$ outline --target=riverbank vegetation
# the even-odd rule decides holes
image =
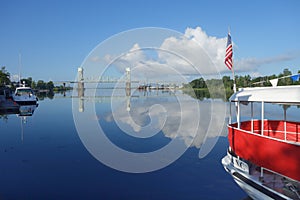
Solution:
[[[33,89],[39,92],[48,92],[46,91],[55,92],[71,90],[73,88],[71,87],[67,87],[63,85],[55,86],[53,82],[53,81],[46,82],[42,80],[35,81],[30,77],[26,79],[21,79],[21,83],[24,83],[24,81],[26,85],[31,87]]]
[[[210,98],[220,98],[226,100],[233,94],[233,86],[234,80],[229,76],[223,76],[222,79],[214,79],[204,80],[203,78],[199,78],[192,81],[188,84],[184,85],[183,89],[184,93],[188,94],[194,97],[199,99]],[[264,76],[252,78],[250,75],[239,76],[235,76],[236,86],[238,88],[251,87],[255,87],[272,86],[270,80],[278,79],[277,86],[292,85],[300,85],[299,75],[294,81],[291,76],[292,74],[289,69],[284,69],[283,72],[277,75],[274,74],[269,76]],[[297,73],[300,74],[300,69]]]
[[[55,86],[53,82],[51,81],[46,82],[42,80],[34,81],[31,76],[27,78],[24,78],[19,81],[23,84],[24,82],[25,84],[25,85],[30,87],[34,90],[38,92],[57,92],[70,90],[73,88],[68,86],[67,87],[64,85]],[[0,87],[4,87],[6,86],[12,89],[13,90],[20,84],[19,82],[15,82],[10,80],[10,73],[6,70],[5,66],[2,66],[0,72]]]
[[[0,87],[2,87],[10,84],[11,83],[10,78],[10,73],[6,70],[4,66],[2,68],[1,66],[0,75]]]

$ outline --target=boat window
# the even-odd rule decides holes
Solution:
[[[17,93],[15,94],[20,95],[26,95],[33,94],[33,91],[30,89],[21,89],[17,90]]]

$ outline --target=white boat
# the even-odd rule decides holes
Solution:
[[[38,99],[34,93],[34,92],[30,87],[26,87],[24,83],[21,87],[17,87],[15,90],[15,91],[12,96],[13,99],[17,104],[22,105],[36,105],[38,103]]]
[[[287,107],[292,106],[296,107],[300,105],[300,86],[279,86],[277,87],[267,87],[247,88],[241,89],[230,97],[230,117],[228,127],[228,135],[229,147],[226,156],[222,159],[222,163],[225,169],[233,178],[236,183],[253,199],[300,199],[300,114],[291,121],[287,116]],[[276,105],[281,105],[283,112],[281,119],[274,120],[272,116],[264,110],[274,106],[279,109],[282,109]],[[259,109],[254,110],[254,104]],[[243,110],[247,107],[247,111]]]

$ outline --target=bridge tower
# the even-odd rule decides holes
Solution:
[[[125,88],[126,91],[126,96],[131,96],[131,75],[130,68],[126,68],[126,87],[125,85],[126,89]]]
[[[78,70],[78,90],[84,89],[84,81],[83,72],[83,68],[79,67]]]
[[[79,112],[84,112],[84,98],[83,100],[84,94],[84,84],[83,69],[84,68],[80,67],[78,69],[78,86],[77,90],[78,89],[79,105]]]
[[[83,81],[84,80],[83,75],[83,69],[84,68],[80,67],[78,69],[78,81]]]

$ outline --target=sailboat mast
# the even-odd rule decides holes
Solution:
[[[21,84],[21,54],[19,51],[19,61],[18,59],[19,63],[18,61],[19,69],[19,75],[18,76],[19,80],[19,84]]]

